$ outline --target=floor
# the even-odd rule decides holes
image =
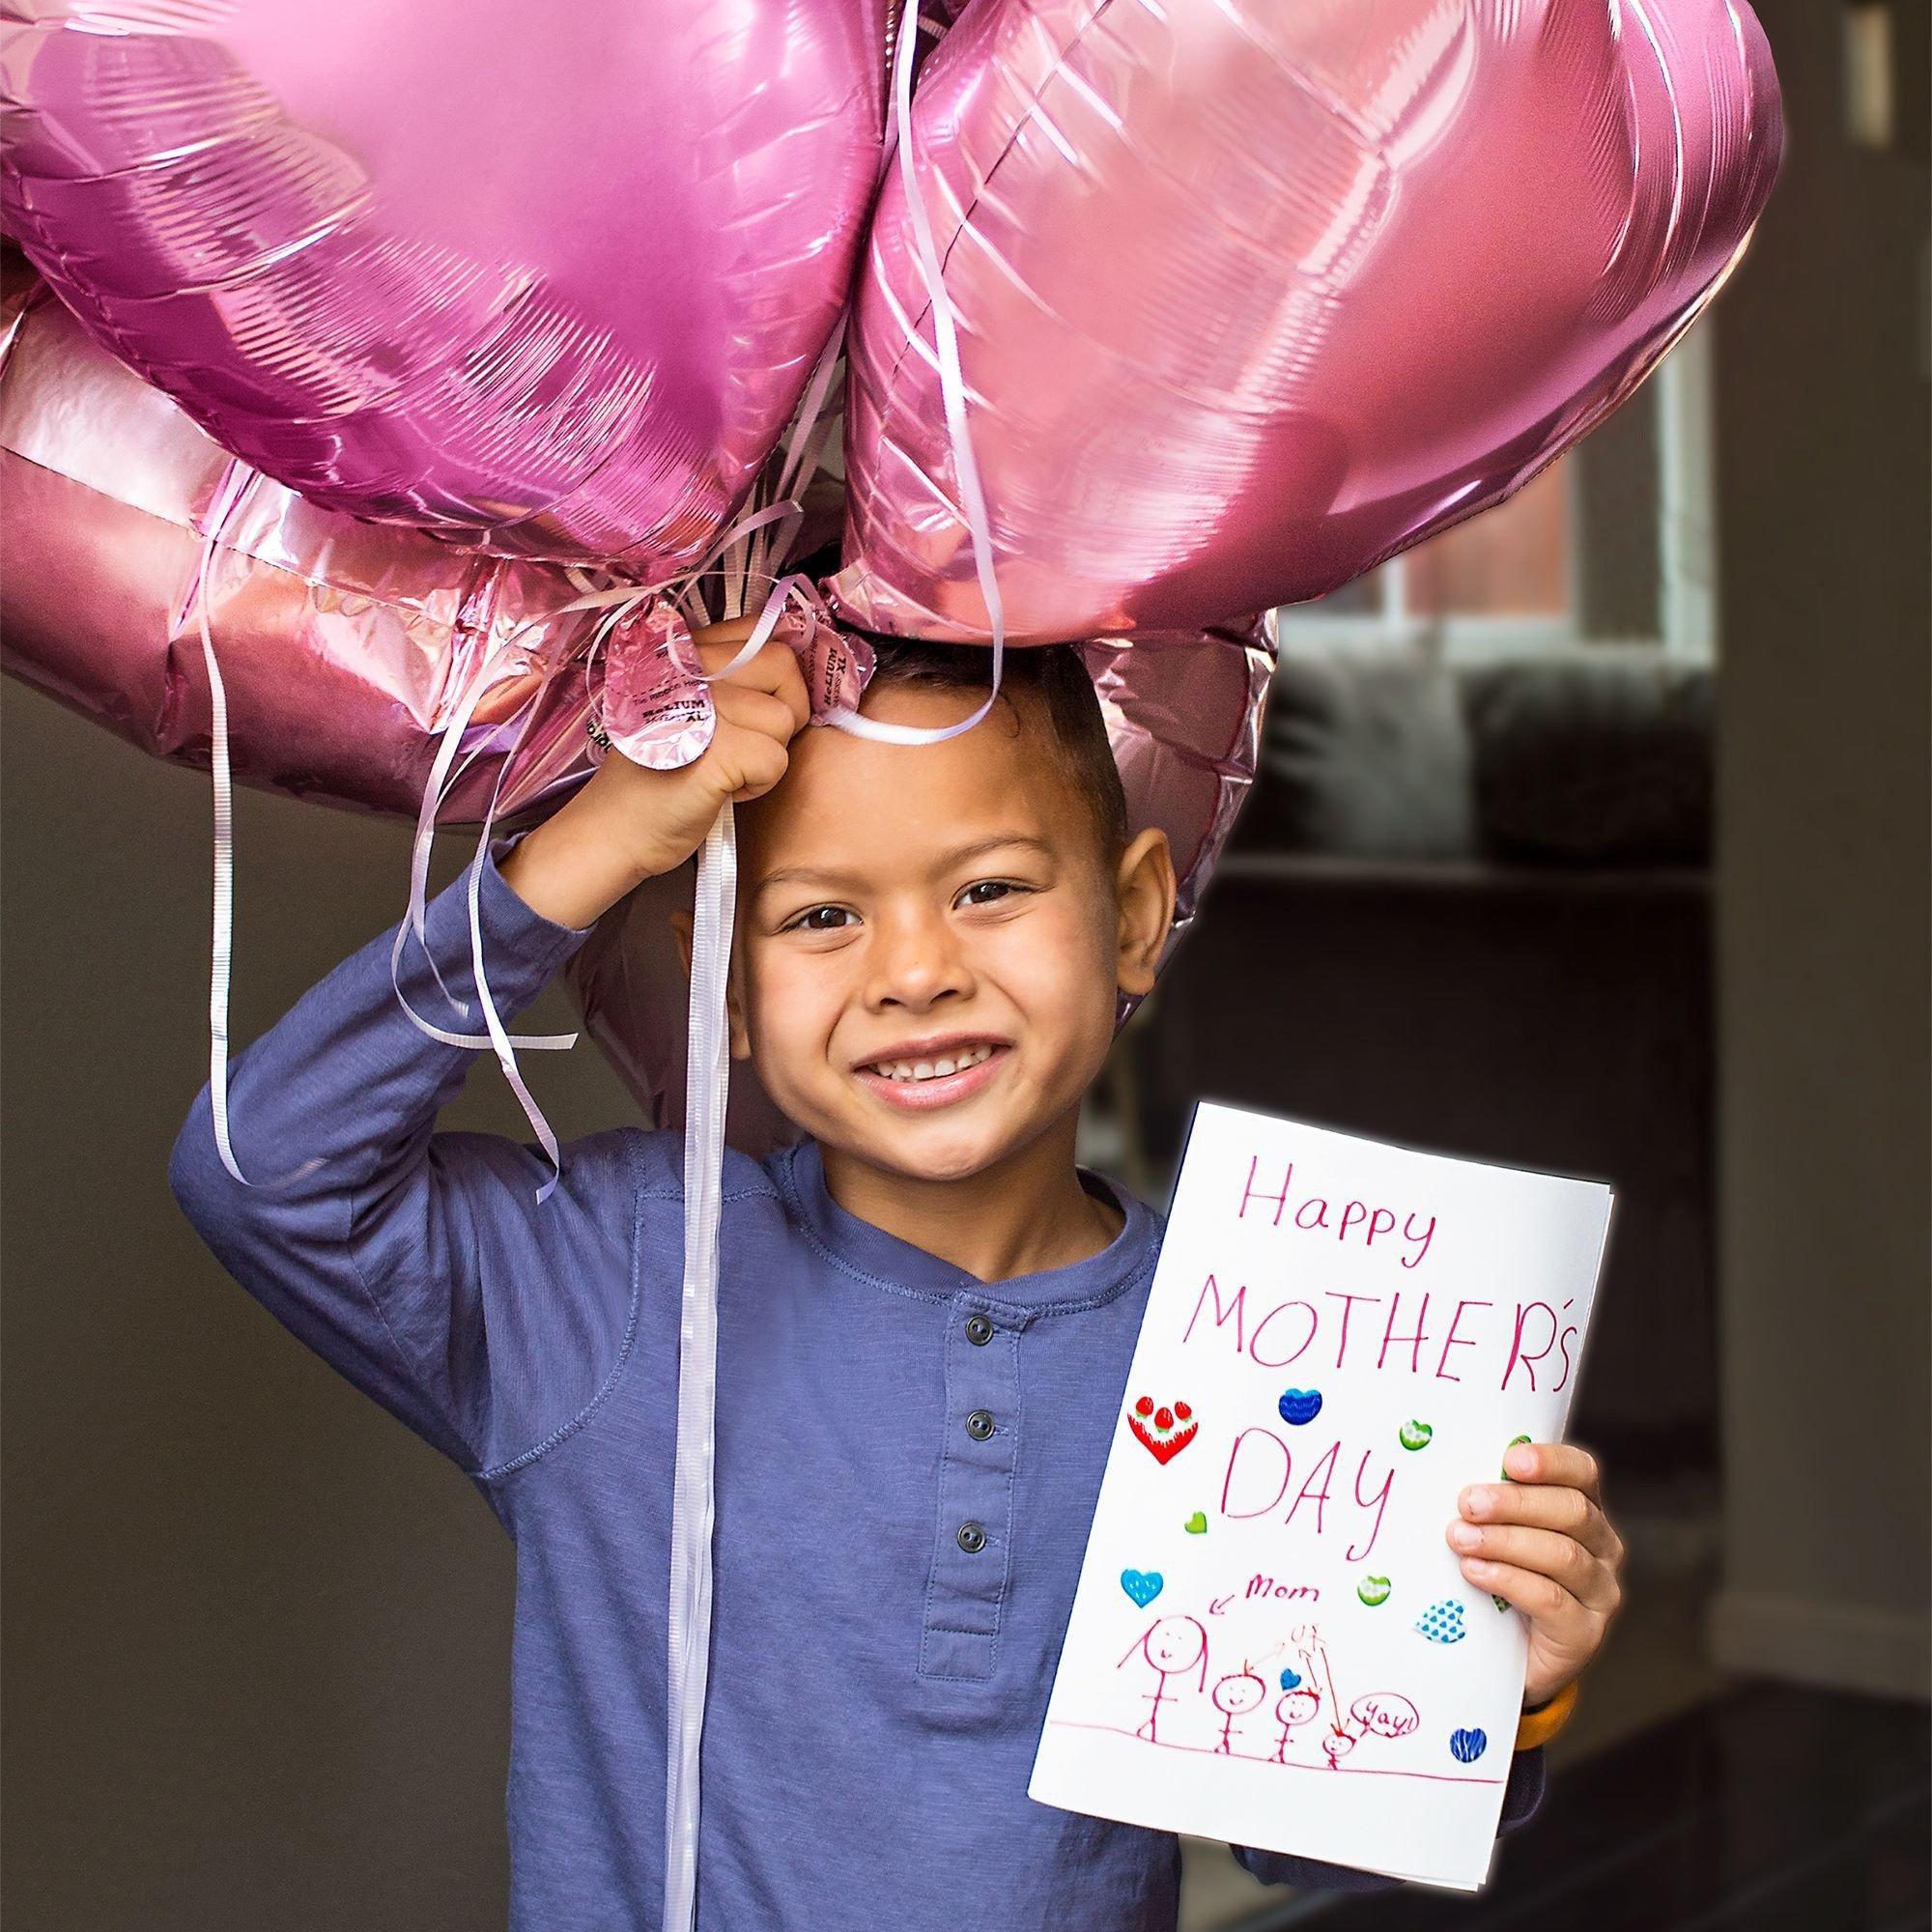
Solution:
[[[1928,1925],[1928,1717],[1925,1707],[1760,1683],[1743,1685],[1570,1768],[1554,1780],[1533,1827],[1507,1842],[1489,1889],[1475,1900],[1415,1889],[1374,1897],[1285,1900],[1240,1921],[1240,1932],[1263,1932],[1319,1921],[1322,1932],[1922,1932]]]
[[[1932,1812],[1932,1723],[1924,1707],[1724,1678],[1704,1658],[1703,1622],[1716,1568],[1715,1518],[1673,1492],[1648,1498],[1626,1483],[1616,1511],[1633,1551],[1627,1609],[1588,1677],[1575,1719],[1550,1747],[1551,1784],[1533,1825],[1507,1840],[1490,1886],[1475,1900],[1415,1888],[1373,1898],[1288,1893],[1257,1884],[1222,1846],[1185,1839],[1181,1932],[1270,1932],[1319,1919],[1322,1932],[1928,1932],[1928,1812]]]

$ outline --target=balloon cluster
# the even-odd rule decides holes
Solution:
[[[990,564],[1009,641],[1093,640],[1141,814],[1175,821],[1185,859],[1210,861],[1249,768],[1266,638],[1244,613],[1317,595],[1514,491],[1626,398],[1716,292],[1747,242],[1778,166],[1782,126],[1769,48],[1742,0],[980,0],[942,9],[903,130],[891,125],[888,0],[756,0],[735,7],[586,0],[541,24],[502,0],[316,7],[241,0],[213,12],[117,0],[55,0],[3,10],[0,218],[64,306],[19,291],[0,322],[0,448],[15,554],[1,606],[8,667],[161,755],[207,757],[212,696],[179,645],[203,621],[234,682],[228,721],[237,777],[343,805],[415,812],[443,727],[465,708],[460,767],[432,810],[444,823],[553,804],[590,770],[602,734],[583,730],[613,679],[654,721],[625,748],[668,762],[702,750],[704,706],[667,613],[717,614],[722,537],[761,546],[764,584],[829,537],[837,500],[796,462],[778,499],[782,437],[846,325],[844,554],[818,609],[877,633],[987,641]],[[993,553],[979,557],[958,469],[965,430]],[[948,422],[948,357],[967,404]]]

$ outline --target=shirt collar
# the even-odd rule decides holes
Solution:
[[[964,1292],[980,1302],[1038,1313],[1094,1305],[1110,1297],[1152,1267],[1163,1225],[1152,1209],[1107,1178],[1081,1169],[1083,1183],[1112,1200],[1124,1215],[1122,1227],[1107,1247],[1076,1263],[986,1284],[964,1269],[853,1215],[830,1197],[817,1143],[808,1139],[775,1156],[772,1165],[789,1214],[835,1263],[882,1286],[950,1297]]]

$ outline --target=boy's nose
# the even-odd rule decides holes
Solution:
[[[923,918],[901,918],[880,921],[876,925],[867,1001],[875,1010],[897,1007],[915,1010],[924,1009],[950,996],[962,996],[971,990],[971,976],[952,944],[945,921]]]

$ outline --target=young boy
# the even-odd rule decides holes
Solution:
[[[1163,835],[1129,828],[1097,701],[1070,648],[1014,651],[991,716],[961,737],[913,749],[812,729],[794,656],[777,643],[719,685],[714,744],[686,770],[654,774],[614,755],[544,825],[488,855],[479,895],[491,987],[506,1019],[532,1000],[603,911],[640,880],[682,864],[726,798],[741,805],[741,896],[730,997],[733,1047],[809,1139],[761,1164],[726,1154],[720,1280],[713,1660],[703,1740],[698,1919],[718,1932],[890,1926],[911,1932],[1171,1929],[1177,1913],[1177,1840],[1031,1802],[1025,1789],[1161,1231],[1152,1211],[1073,1161],[1077,1110],[1111,1043],[1118,997],[1149,990],[1171,916],[1175,879]],[[242,1188],[218,1164],[205,1088],[176,1143],[169,1178],[182,1207],[225,1265],[287,1326],[466,1469],[518,1545],[509,1809],[514,1925],[535,1932],[653,1927],[662,1909],[666,1757],[666,1615],[682,1251],[679,1138],[620,1127],[569,1144],[555,1193],[535,1204],[550,1166],[534,1146],[432,1128],[470,1061],[417,1030],[394,1000],[386,933],[343,962],[234,1063],[237,1138],[277,1172],[319,1163],[286,1189]],[[1583,1668],[1616,1605],[1620,1550],[1582,1451],[1549,1444],[1512,1451],[1512,1482],[1471,1490],[1451,1535],[1471,1579],[1530,1616],[1529,1705],[1544,1706]],[[866,711],[918,726],[953,722],[984,696],[985,652],[913,645],[885,651]],[[427,945],[458,998],[472,990],[463,881],[430,903]],[[1261,1878],[1321,1888],[1383,1882],[1268,1852],[1237,1852]],[[1525,1817],[1542,1788],[1541,1751],[1516,1755],[1504,1817]],[[423,952],[411,943],[402,988],[424,1016],[445,1011]],[[747,634],[734,624],[700,640],[715,668]]]

